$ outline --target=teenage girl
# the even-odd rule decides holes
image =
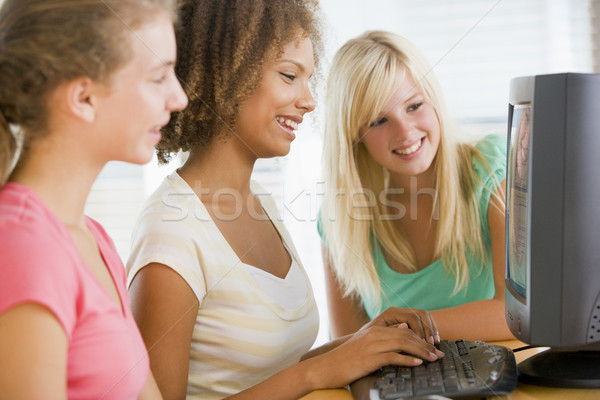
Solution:
[[[384,309],[391,306],[429,310],[434,317],[442,339],[502,340],[511,337],[504,318],[504,253],[505,237],[504,206],[506,139],[499,135],[486,137],[475,144],[461,143],[456,140],[456,131],[448,117],[442,94],[431,67],[417,48],[406,39],[390,32],[371,31],[349,41],[339,49],[333,60],[328,81],[323,155],[326,184],[320,219],[329,307],[333,337],[337,337],[354,332]]]
[[[236,399],[297,399],[316,389],[341,387],[385,364],[416,365],[442,356],[434,347],[435,325],[427,312],[415,314],[398,309],[390,310],[356,333],[308,353],[318,332],[318,313],[309,279],[271,197],[250,178],[257,159],[287,155],[305,115],[316,107],[309,84],[320,45],[316,2],[303,0],[225,0],[213,1],[191,0],[183,2],[182,19],[177,35],[179,56],[176,70],[190,98],[190,106],[166,127],[158,147],[161,160],[181,150],[190,150],[184,165],[167,177],[145,205],[134,231],[131,255],[127,265],[134,313],[150,352],[152,370],[165,399],[191,398],[220,399],[229,396]]]
[[[108,161],[117,160],[140,164],[148,162],[160,137],[160,128],[169,121],[170,113],[186,107],[187,99],[174,74],[176,48],[173,28],[174,4],[168,0],[5,0],[0,9],[0,369],[0,397],[15,399],[161,399],[160,393],[149,370],[147,351],[131,312],[124,267],[112,241],[98,223],[84,215],[84,206],[94,180]]]

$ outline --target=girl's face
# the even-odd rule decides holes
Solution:
[[[315,108],[315,102],[309,88],[309,80],[314,70],[314,61],[312,43],[307,37],[298,36],[298,38],[290,42],[283,47],[283,52],[279,58],[265,65],[262,78],[258,87],[250,97],[241,104],[235,128],[233,139],[239,141],[241,147],[253,159],[287,155],[290,149],[291,142],[295,139],[298,126],[303,120],[303,116]]]
[[[432,165],[440,143],[440,125],[434,108],[412,78],[407,75],[405,79],[399,85],[375,120],[360,129],[360,137],[371,157],[379,164],[390,172],[391,178],[400,181],[407,176],[416,176],[433,171]]]
[[[141,164],[150,161],[154,152],[154,148],[161,136],[160,129],[169,122],[171,112],[181,110],[187,105],[187,98],[174,73],[176,50],[175,38],[172,24],[166,15],[161,14],[152,22],[144,25],[131,34],[131,61],[113,75],[107,88],[98,98],[97,123],[101,124],[101,132],[107,133],[98,139],[97,148],[110,160],[117,160]]]

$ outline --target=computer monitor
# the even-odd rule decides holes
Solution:
[[[508,126],[506,217],[506,320],[511,331],[519,340],[532,345],[551,348],[519,364],[519,379],[523,382],[547,386],[568,387],[600,387],[600,74],[561,73],[513,78],[510,83]]]

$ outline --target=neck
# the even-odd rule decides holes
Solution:
[[[93,162],[89,156],[68,147],[61,147],[49,140],[42,140],[33,144],[19,162],[9,180],[29,187],[37,194],[67,227],[85,227],[84,210],[88,195],[95,180],[104,164]]]
[[[390,177],[390,188],[399,188],[403,189],[403,193],[409,194],[414,191],[417,191],[425,189],[435,189],[435,174],[431,169],[419,175],[410,176],[402,175],[396,175],[392,174]]]
[[[227,189],[238,195],[246,196],[250,194],[250,180],[256,159],[247,157],[247,155],[235,150],[231,140],[224,141],[216,138],[208,147],[201,149],[192,149],[186,162],[178,171],[180,175],[194,190],[202,201],[212,200],[215,194],[218,194],[219,189]]]

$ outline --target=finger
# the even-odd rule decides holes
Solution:
[[[384,365],[394,365],[411,367],[416,366],[423,364],[423,359],[409,355],[400,353],[390,353],[389,358],[386,360]]]
[[[408,321],[413,313],[413,309],[408,309],[396,307],[389,307],[380,314],[371,322],[373,326],[390,326],[399,324]]]
[[[407,323],[410,328],[421,337],[425,339],[426,335],[423,326],[421,314],[425,315],[427,312],[422,310],[394,307],[390,307],[380,314],[379,319],[374,325],[385,326],[395,326],[401,323]]]
[[[401,351],[390,351],[389,354],[397,354],[411,357],[430,362],[434,362],[443,357],[444,355],[443,353],[433,347],[431,349],[423,346],[424,342],[420,339],[418,343],[404,343]]]
[[[435,346],[436,343],[439,344],[439,335],[435,321],[432,315],[428,312],[424,312],[422,319],[427,341]]]
[[[363,326],[364,329],[373,326],[397,326],[402,323],[407,323],[410,328],[420,337],[429,343],[434,344],[439,343],[439,333],[434,320],[430,313],[424,310],[416,309],[409,309],[394,307],[390,307],[384,311],[367,325]]]
[[[391,325],[390,325],[386,327],[396,328],[405,329],[409,329],[409,327],[407,323],[403,322],[403,323]]]
[[[429,343],[433,345],[439,344],[440,340],[439,333],[437,326],[433,317],[430,313],[424,310],[413,310],[415,314],[415,328],[411,327],[416,333]],[[422,329],[422,335],[420,333]]]
[[[421,365],[425,361],[433,362],[444,356],[443,353],[440,355],[430,352],[423,352],[415,349],[414,351],[409,353],[407,352],[392,352],[386,355],[386,359],[385,363],[404,366],[414,366]]]
[[[396,325],[405,321],[406,320],[406,316],[403,310],[395,307],[390,307],[381,313],[368,324],[365,326],[380,326],[384,327],[389,326]]]
[[[435,321],[435,320],[431,314],[430,315],[430,319],[431,325],[433,330],[434,344],[440,344],[441,340],[439,333],[439,330]]]
[[[432,338],[434,346],[436,344],[440,344],[441,340],[437,326],[437,325],[433,316],[429,313],[427,313],[429,318],[429,326],[431,330],[431,331]]]
[[[412,335],[412,340],[406,340],[404,346],[403,351],[422,358],[428,361],[434,361],[444,356],[444,353],[435,347],[434,344],[428,343],[424,341],[410,330],[408,330]]]
[[[400,324],[397,328],[393,329],[387,328],[380,328],[374,329],[369,333],[372,333],[371,339],[377,343],[377,351],[382,353],[393,352],[397,352],[414,356],[429,361],[434,361],[445,355],[440,351],[417,335],[410,329],[406,329],[407,324],[404,324],[405,328],[401,328]]]
[[[428,341],[427,339],[428,335],[424,326],[422,317],[421,316],[422,310],[410,309],[409,312],[409,316],[407,322],[411,330],[418,336],[424,340]]]

